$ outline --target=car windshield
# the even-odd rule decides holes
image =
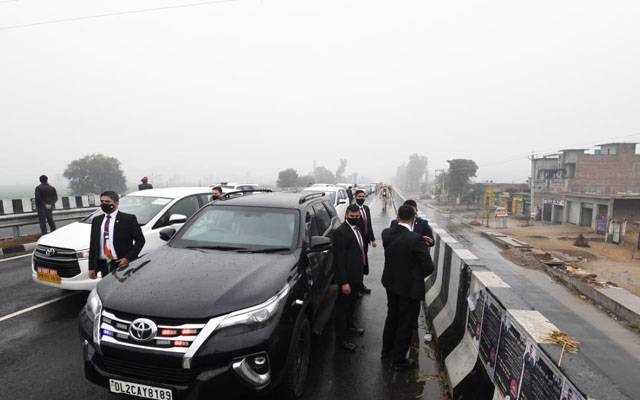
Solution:
[[[256,207],[224,206],[214,206],[204,210],[196,216],[194,220],[178,232],[176,239],[171,245],[175,247],[254,250],[277,249],[289,249],[294,245],[297,235],[297,210],[291,210]]]
[[[119,203],[118,210],[130,214],[134,214],[138,221],[139,225],[145,225],[152,219],[168,204],[174,199],[170,198],[145,196],[125,196],[120,199]],[[93,213],[82,220],[81,222],[90,224],[94,217],[103,213],[102,210],[98,209]]]

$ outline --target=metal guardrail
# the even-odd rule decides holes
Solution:
[[[20,228],[31,225],[38,225],[39,223],[37,212],[16,215],[0,216],[0,222],[5,221],[14,221],[19,220],[19,222],[0,224],[0,229],[12,229],[12,237],[16,238],[20,237]],[[90,208],[85,208],[79,209],[54,211],[53,215],[56,222],[61,221],[79,220],[94,212],[97,208],[94,207]]]

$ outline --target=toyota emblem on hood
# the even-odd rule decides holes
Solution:
[[[56,252],[55,248],[49,248],[45,251],[45,255],[49,257],[50,257],[56,254]]]
[[[129,332],[132,338],[137,341],[142,342],[147,342],[151,340],[156,336],[157,332],[157,328],[156,324],[152,321],[148,319],[144,318],[138,318],[132,322],[129,328]]]

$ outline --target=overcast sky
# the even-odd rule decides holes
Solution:
[[[640,1],[552,0],[431,1],[323,0],[237,0],[205,5],[22,27],[38,22],[189,3],[176,0],[0,0],[0,184],[35,183],[38,174],[60,175],[69,161],[96,151],[119,158],[131,184],[144,175],[154,176],[274,182],[278,171],[291,166],[306,173],[315,162],[335,170],[341,157],[349,159],[348,173],[356,171],[376,179],[387,179],[413,151],[430,157],[430,169],[444,167],[450,158],[472,158],[479,164],[479,180],[524,181],[529,173],[527,154],[597,144],[603,141],[637,141],[640,134]]]

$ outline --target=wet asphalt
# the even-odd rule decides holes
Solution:
[[[86,300],[87,292],[67,292],[59,289],[44,287],[31,281],[30,256],[0,262],[0,399],[123,399],[85,380],[83,373],[82,356],[76,318]],[[382,330],[386,313],[386,296],[380,281],[384,259],[381,243],[377,248],[370,248],[371,273],[364,282],[373,292],[360,300],[356,314],[357,324],[366,330],[364,336],[353,339],[359,346],[355,354],[336,348],[332,326],[328,326],[320,337],[314,341],[310,373],[304,398],[308,400],[342,399],[405,400],[415,399],[434,400],[443,398],[443,386],[438,378],[438,368],[432,349],[418,340],[424,333],[424,322],[421,318],[410,356],[418,361],[419,369],[402,372],[394,372],[389,364],[380,360]],[[372,199],[371,205],[375,232],[378,236],[392,218],[392,210],[383,215],[379,200]],[[63,296],[67,296],[55,302],[3,320],[8,315]]]

